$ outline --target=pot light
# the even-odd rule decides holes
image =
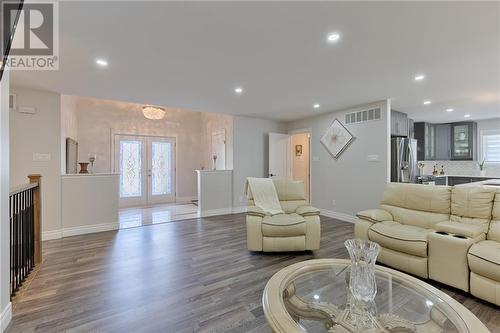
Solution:
[[[453,108],[450,108],[446,109],[446,112],[452,112],[455,110]]]
[[[320,108],[320,104],[315,104],[314,103],[313,108],[316,109]]]
[[[104,59],[96,59],[95,63],[99,66],[102,67],[106,67],[108,66],[108,62]]]
[[[431,102],[430,100],[427,100],[423,102],[424,105],[428,105],[432,103]]]
[[[469,118],[472,116],[470,114],[466,114],[465,116],[464,114],[464,118]]]
[[[235,93],[239,95],[241,95],[243,92],[243,88],[239,87],[236,87],[234,90]]]
[[[420,81],[424,79],[425,77],[425,75],[421,74],[417,74],[419,75],[415,75],[414,80],[416,81]]]
[[[331,43],[334,42],[338,41],[340,39],[340,35],[337,33],[330,33],[327,37],[327,41]]]

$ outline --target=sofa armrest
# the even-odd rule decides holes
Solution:
[[[305,205],[306,206],[301,206],[296,209],[295,213],[302,216],[311,216],[318,215],[320,214],[320,210],[316,208],[311,206]]]
[[[266,215],[266,213],[264,211],[264,210],[257,206],[248,206],[246,212],[247,215],[262,217],[265,217]]]
[[[471,224],[462,223],[458,222],[444,221],[446,222],[442,222],[435,224],[434,229],[438,232],[444,232],[458,235],[469,238],[475,238],[485,233],[484,232],[483,226]]]
[[[365,210],[357,213],[356,216],[361,219],[366,220],[373,223],[385,221],[393,221],[393,216],[388,212],[382,209],[372,209],[368,210]]]

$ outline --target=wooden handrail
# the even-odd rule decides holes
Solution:
[[[36,182],[34,183],[29,183],[17,186],[10,189],[9,194],[11,196],[13,195],[21,192],[38,186],[38,183]]]

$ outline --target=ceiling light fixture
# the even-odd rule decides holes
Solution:
[[[316,109],[320,108],[320,104],[315,104],[314,103],[313,108]]]
[[[142,107],[142,111],[144,116],[145,117],[152,120],[159,120],[164,118],[165,114],[165,109],[162,107],[150,105],[147,105]]]
[[[108,66],[108,62],[106,60],[102,59],[96,59],[95,63],[101,67],[106,67]]]
[[[450,108],[446,109],[446,112],[452,112],[455,110],[453,108]]]
[[[415,75],[414,80],[416,81],[420,81],[424,79],[425,77],[425,75],[421,74],[417,74],[419,75]]]
[[[327,37],[327,41],[331,43],[334,42],[338,41],[340,39],[340,35],[337,33],[330,33]]]
[[[239,95],[241,95],[243,92],[243,88],[239,87],[236,87],[234,90],[235,93]]]
[[[430,100],[427,100],[423,102],[424,105],[428,105],[432,103],[431,102]]]
[[[464,118],[469,118],[472,116],[470,114],[466,114],[465,116],[464,114]]]

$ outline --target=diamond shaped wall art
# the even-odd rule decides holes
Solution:
[[[335,119],[328,129],[326,131],[322,137],[321,142],[330,154],[337,160],[340,156],[355,139],[355,138],[343,125],[338,119]]]

